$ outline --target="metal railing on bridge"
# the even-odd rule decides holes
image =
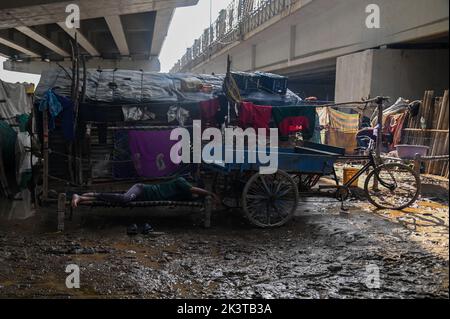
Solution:
[[[233,0],[227,8],[220,11],[217,19],[210,27],[205,29],[203,33],[199,38],[195,40],[193,46],[187,49],[185,54],[173,67],[171,72],[184,72],[197,65],[228,45],[241,39],[246,34],[257,28],[274,17],[290,10],[293,5],[301,0]]]

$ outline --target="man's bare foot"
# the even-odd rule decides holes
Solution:
[[[81,197],[79,195],[75,194],[74,194],[72,198],[72,206],[73,208],[77,208],[78,205],[81,199]]]

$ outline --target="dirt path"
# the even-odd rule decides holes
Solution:
[[[350,208],[349,214],[341,214],[338,203],[331,199],[312,198],[299,206],[297,216],[288,226],[273,230],[262,230],[249,227],[238,215],[228,212],[217,212],[214,217],[214,228],[207,230],[202,229],[196,215],[184,214],[177,216],[148,218],[142,211],[94,211],[78,212],[64,234],[53,233],[56,218],[54,210],[44,211],[25,221],[3,220],[0,225],[0,297],[53,297],[58,298],[81,297],[106,298],[204,298],[208,297],[241,298],[448,298],[448,256],[449,232],[448,199],[442,201],[442,197],[423,200],[414,207],[403,212],[377,211],[363,202],[353,201],[347,204]],[[126,226],[133,222],[144,223],[150,219],[159,234],[130,238],[125,235]],[[69,263],[80,266],[81,289],[67,289],[65,268]]]

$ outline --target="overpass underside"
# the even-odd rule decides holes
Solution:
[[[4,64],[6,70],[19,71],[39,74],[43,69],[54,67],[56,62],[62,65],[69,65],[75,36],[80,49],[80,53],[87,57],[87,63],[88,67],[143,69],[147,71],[159,71],[159,55],[169,27],[175,8],[181,6],[195,5],[199,0],[169,0],[165,1],[149,0],[129,0],[125,1],[109,0],[76,0],[72,1],[50,0],[14,0],[0,3],[0,55],[9,59]],[[72,29],[67,26],[66,19],[72,12],[68,6],[72,4],[78,6],[81,20],[79,29]]]
[[[225,73],[227,54],[232,57],[233,69],[242,71],[261,70],[289,76],[291,89],[303,97],[312,96],[340,102],[360,99],[381,94],[395,97],[417,98],[422,96],[425,89],[441,90],[448,87],[448,54],[449,4],[448,0],[380,0],[376,2],[380,9],[380,28],[368,28],[366,23],[369,13],[366,12],[367,7],[374,2],[369,0],[268,0],[269,6],[249,15],[247,19],[243,19],[238,29],[229,31],[222,40],[218,40],[198,52],[193,46],[173,69],[179,71],[199,73]],[[266,14],[267,19],[260,19],[264,14],[263,9],[273,13],[275,8],[280,8],[275,15]]]

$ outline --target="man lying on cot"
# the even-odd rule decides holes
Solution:
[[[158,184],[136,184],[129,189],[126,193],[88,193],[81,195],[74,194],[72,200],[72,207],[76,208],[80,203],[91,203],[95,201],[103,201],[107,203],[111,203],[123,205],[135,201],[189,201],[193,199],[193,195],[202,196],[212,196],[216,202],[220,202],[218,196],[215,194],[203,189],[194,187],[182,177],[180,177],[171,181]]]

